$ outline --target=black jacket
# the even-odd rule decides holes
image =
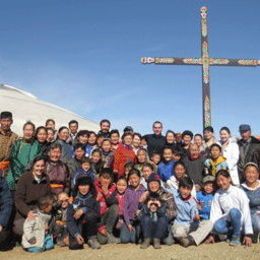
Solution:
[[[161,154],[165,145],[166,145],[166,140],[165,136],[161,135],[150,134],[145,136],[145,139],[147,143],[147,146],[149,157],[151,157],[153,152],[159,152]]]

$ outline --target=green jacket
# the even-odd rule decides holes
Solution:
[[[29,167],[29,165],[36,156],[41,154],[41,149],[40,144],[36,141],[34,140],[30,142],[27,142],[23,139],[18,139],[14,144],[12,147],[11,151],[10,160],[10,166],[7,177],[8,187],[9,185],[10,190],[15,190],[15,185],[17,181],[18,181],[20,177]]]

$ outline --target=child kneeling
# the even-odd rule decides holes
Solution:
[[[36,253],[46,251],[54,248],[53,238],[49,231],[50,224],[52,220],[52,216],[51,214],[53,207],[53,198],[50,196],[45,196],[38,200],[38,207],[34,210],[32,215],[27,217],[24,224],[23,228],[22,245],[25,250],[29,252]]]
[[[69,249],[74,250],[83,249],[86,240],[88,244],[92,249],[100,249],[101,247],[96,238],[97,234],[97,230],[98,222],[100,217],[99,212],[99,205],[95,198],[95,189],[92,181],[90,177],[85,176],[77,179],[76,188],[77,195],[73,203],[69,207],[67,213],[67,226],[69,234]]]
[[[172,227],[172,231],[174,238],[176,238],[182,246],[187,247],[191,245],[199,245],[209,234],[213,228],[213,224],[207,220],[199,221],[200,219],[195,199],[191,196],[191,192],[193,187],[193,181],[188,177],[183,177],[179,183],[179,188],[178,193],[174,194],[175,198],[175,202],[177,207],[177,216]]]

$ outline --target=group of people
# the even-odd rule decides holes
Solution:
[[[215,136],[214,129],[210,126],[206,127],[202,134],[194,134],[188,129],[179,134],[169,130],[163,135],[163,124],[157,120],[152,126],[153,134],[142,135],[135,132],[131,126],[125,127],[122,136],[117,129],[111,129],[111,123],[108,119],[101,120],[99,133],[85,129],[79,130],[79,123],[72,119],[67,126],[61,126],[57,131],[54,119],[48,119],[45,125],[36,128],[33,122],[26,122],[23,127],[23,136],[19,137],[11,129],[13,122],[12,112],[4,111],[0,115],[0,250],[10,250],[18,243],[27,251],[32,253],[53,249],[55,244],[59,246],[66,246],[71,250],[83,249],[86,243],[91,249],[100,249],[102,244],[113,243],[134,243],[145,249],[152,245],[156,249],[160,249],[162,244],[170,245],[177,243],[184,247],[226,240],[232,247],[242,244],[248,246],[259,241],[260,229],[260,183],[259,179],[260,155],[260,141],[251,135],[251,126],[244,124],[239,126],[241,140],[233,137],[228,127],[222,127],[219,132],[219,139]]]

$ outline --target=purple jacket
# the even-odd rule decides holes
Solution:
[[[139,188],[136,190],[130,186],[131,187],[128,187],[125,193],[125,199],[124,216],[125,223],[128,225],[130,224],[130,220],[134,220],[135,219],[135,215],[138,208],[139,200],[141,196],[146,190],[142,184],[140,184]]]

